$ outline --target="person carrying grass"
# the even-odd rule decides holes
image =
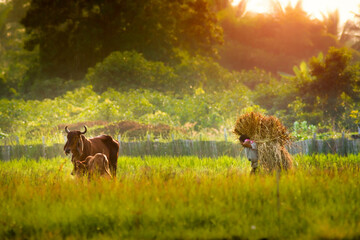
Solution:
[[[250,138],[246,135],[240,135],[239,139],[240,143],[244,148],[245,150],[245,154],[248,159],[251,163],[251,165],[252,169],[250,173],[253,174],[255,174],[258,166],[258,153],[257,146],[255,142],[255,141],[250,140]]]
[[[284,125],[280,121],[280,120],[273,116],[266,116],[256,112],[251,112],[239,116],[235,124],[233,131],[245,149],[249,160],[253,160],[254,164],[252,164],[255,168],[252,172],[258,171],[259,167],[261,166],[261,171],[264,172],[270,173],[274,170],[280,169],[283,170],[290,170],[292,167],[292,158],[286,148],[292,142],[292,138]],[[251,146],[251,140],[255,141],[256,145]],[[254,150],[253,146],[257,146]],[[244,140],[249,139],[248,142]]]

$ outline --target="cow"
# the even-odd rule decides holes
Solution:
[[[66,125],[65,130],[67,134],[67,141],[64,147],[64,151],[66,155],[71,154],[73,155],[71,160],[74,166],[74,171],[76,166],[76,161],[82,162],[89,156],[93,156],[97,153],[102,153],[107,157],[112,175],[116,177],[116,172],[118,155],[119,151],[119,143],[110,136],[106,135],[102,135],[88,139],[83,135],[87,132],[86,126],[84,126],[85,130],[83,132],[79,131],[70,131]]]
[[[93,156],[89,156],[83,161],[78,161],[78,159],[75,163],[74,172],[73,170],[72,175],[81,176],[88,175],[89,181],[92,177],[97,176],[104,176],[110,178],[112,178],[109,167],[109,162],[106,156],[107,155],[101,154],[103,153],[98,153]]]

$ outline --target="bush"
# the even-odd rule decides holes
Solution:
[[[296,139],[297,140],[303,140],[307,139],[312,138],[314,134],[315,134],[317,129],[316,126],[312,125],[307,123],[307,121],[303,121],[300,123],[297,121],[295,121],[293,125],[293,130],[292,134]]]
[[[63,141],[64,126],[68,125],[70,129],[80,129],[84,124],[89,127],[103,123],[118,122],[128,120],[150,125],[165,124],[175,128],[185,125],[195,126],[194,130],[199,131],[208,128],[218,129],[224,127],[230,129],[236,116],[244,109],[254,105],[247,96],[247,88],[241,85],[234,91],[224,91],[220,93],[208,93],[198,88],[195,94],[176,94],[140,89],[120,92],[113,89],[109,89],[101,94],[95,93],[91,86],[84,87],[68,92],[62,96],[41,101],[35,100],[14,100],[0,99],[0,128],[10,136],[19,136],[21,141],[25,139],[39,139],[43,134],[47,139],[56,137],[55,141]],[[61,126],[59,130],[56,126]]]
[[[183,56],[181,63],[175,66],[175,72],[181,80],[179,83],[179,88],[185,89],[202,87],[206,91],[217,91],[225,89],[230,89],[233,85],[237,83],[237,78],[235,74],[222,67],[216,62],[212,59],[207,57],[197,56],[195,57]]]
[[[173,83],[176,81],[177,77],[174,73],[172,68],[164,65],[162,62],[153,62],[145,59],[142,54],[132,51],[127,51],[123,52],[113,52],[102,62],[98,63],[94,68],[89,68],[86,78],[94,87],[97,92],[101,92],[105,91],[109,88],[121,89],[124,90],[141,86],[143,88],[150,88],[160,90],[171,88]]]
[[[94,90],[98,92],[106,91],[109,87],[119,90],[125,90],[142,87],[140,88],[154,89],[160,91],[171,91],[183,93],[192,93],[193,89],[201,87],[206,91],[217,91],[225,89],[230,89],[239,84],[239,80],[242,76],[228,71],[210,58],[200,56],[192,57],[183,54],[181,63],[173,67],[166,66],[161,62],[155,62],[146,60],[142,54],[132,51],[127,51],[123,52],[114,52],[105,58],[103,62],[97,64],[94,68],[90,68],[85,78],[94,86]]]
[[[75,81],[69,80],[67,81],[61,78],[49,78],[51,79],[47,79],[35,80],[34,82],[30,87],[28,92],[26,94],[26,98],[31,99],[38,99],[40,100],[46,98],[53,98],[57,96],[60,96],[66,93],[67,91],[71,91],[83,85],[83,82],[79,81]]]

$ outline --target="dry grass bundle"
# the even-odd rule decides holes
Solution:
[[[291,139],[287,131],[287,130],[277,118],[272,116],[265,116],[259,113],[250,112],[242,115],[237,119],[234,130],[234,133],[239,136],[244,135],[248,136],[257,143],[259,160],[260,165],[267,171],[273,171],[276,167],[286,170],[292,168],[292,160],[290,155],[284,146],[291,142]]]

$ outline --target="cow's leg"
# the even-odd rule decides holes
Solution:
[[[113,177],[116,177],[117,164],[117,160],[118,156],[117,153],[115,154],[110,154],[109,161],[109,165],[111,173]]]

